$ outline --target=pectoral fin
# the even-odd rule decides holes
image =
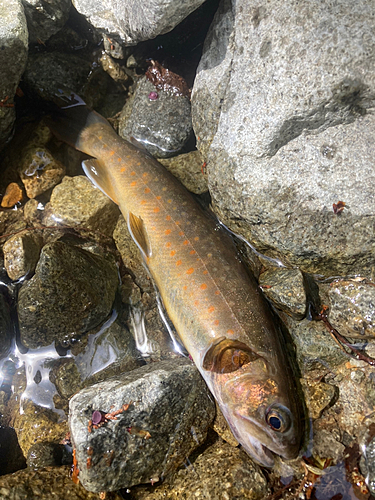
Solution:
[[[249,346],[237,340],[228,339],[225,337],[220,337],[214,341],[206,353],[203,360],[203,368],[206,370],[221,374],[234,372],[243,366],[260,358]]]
[[[111,199],[114,203],[118,204],[117,198],[113,190],[113,188],[108,178],[107,174],[106,169],[103,163],[96,159],[92,158],[82,162],[82,166],[84,171],[86,175],[97,188],[98,188]]]
[[[130,212],[129,211],[128,218],[128,228],[131,235],[137,245],[141,251],[144,257],[151,257],[151,249],[146,229],[143,223],[142,218],[137,216]]]

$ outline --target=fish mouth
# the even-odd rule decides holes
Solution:
[[[247,443],[242,443],[242,446],[247,453],[257,462],[262,466],[268,468],[272,468],[275,462],[273,453],[264,445],[254,438],[250,438]]]

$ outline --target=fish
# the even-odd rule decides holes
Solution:
[[[118,205],[127,223],[129,231],[138,248],[161,297],[164,307],[180,338],[217,402],[234,436],[249,456],[261,465],[270,468],[274,466],[276,454],[288,460],[298,457],[303,437],[303,405],[290,364],[285,339],[272,311],[254,278],[240,259],[232,237],[208,211],[204,210],[185,187],[143,148],[119,137],[107,120],[84,105],[83,101],[71,98],[61,106],[59,112],[49,117],[47,122],[55,136],[91,157],[83,162],[83,168],[88,178]]]

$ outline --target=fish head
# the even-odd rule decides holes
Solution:
[[[238,341],[224,339],[214,346],[216,353],[211,350],[211,354],[205,358],[206,364],[205,368],[211,368],[210,386],[229,425],[234,435],[247,453],[260,464],[266,467],[272,467],[274,463],[274,453],[286,459],[292,459],[297,457],[302,442],[302,421],[300,409],[303,405],[299,402],[292,380],[289,376],[286,367],[278,366],[261,356],[255,354],[250,348]]]

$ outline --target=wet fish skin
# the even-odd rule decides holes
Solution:
[[[288,364],[283,338],[275,323],[274,318],[253,277],[249,275],[238,257],[231,237],[196,202],[188,191],[160,164],[145,151],[120,138],[104,118],[82,106],[75,106],[51,122],[51,127],[57,136],[94,158],[86,162],[84,168],[89,178],[119,205],[160,293],[165,307],[180,337],[217,401],[235,436],[249,454],[262,465],[271,467],[275,461],[270,451],[289,459],[298,456],[302,438],[302,408]]]

